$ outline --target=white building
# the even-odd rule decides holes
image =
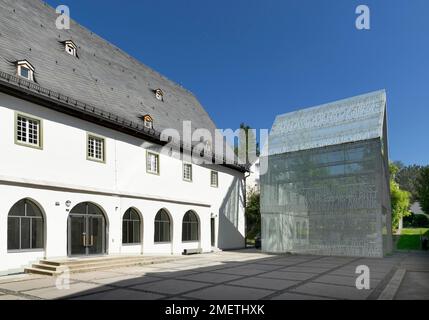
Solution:
[[[55,23],[58,16],[54,10],[39,0],[1,0],[0,6],[0,147],[2,151],[0,171],[0,275],[19,271],[39,259],[76,256],[130,254],[181,254],[185,248],[198,248],[205,253],[217,248],[228,249],[244,247],[244,168],[236,164],[198,165],[181,161],[174,150],[169,154],[162,153],[161,131],[168,128],[181,130],[183,120],[192,121],[192,130],[203,127],[213,133],[216,127],[194,96],[188,91],[135,60],[122,51],[72,21],[70,30],[56,30]],[[210,149],[215,147],[203,141]]]
[[[248,176],[246,179],[246,188],[247,194],[248,196],[253,193],[259,193],[260,191],[260,160],[261,159],[257,158],[250,167]]]

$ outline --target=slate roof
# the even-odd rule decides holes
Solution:
[[[386,107],[386,92],[382,90],[329,103],[284,114],[277,116],[275,120],[271,131],[269,135],[268,154],[271,155],[304,150],[339,144],[379,138],[383,137],[383,129]]]
[[[85,111],[92,110],[94,114],[129,125],[137,130],[147,131],[143,126],[142,116],[148,114],[154,119],[154,129],[159,134],[165,128],[177,129],[182,135],[182,121],[187,120],[192,122],[192,130],[204,128],[214,132],[216,126],[207,113],[192,93],[138,61],[120,49],[71,20],[71,30],[58,30],[55,25],[58,15],[53,8],[39,0],[0,0],[0,80],[6,80],[9,86],[15,85],[28,88],[27,92],[56,98],[64,104],[72,105]],[[34,76],[36,84],[28,83],[21,79],[13,77],[16,73],[15,61],[28,60],[35,68]],[[78,58],[66,53],[62,41],[71,40],[78,46]],[[156,100],[154,91],[157,89],[162,89],[164,96],[163,101]]]

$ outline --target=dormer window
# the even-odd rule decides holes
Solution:
[[[34,67],[26,60],[20,60],[22,61],[17,61],[17,75],[30,81],[34,81]]]
[[[153,119],[150,115],[147,115],[143,116],[144,127],[148,128],[149,129],[153,129]]]
[[[163,91],[160,89],[156,89],[155,92],[155,96],[157,100],[162,101],[163,101]]]
[[[68,40],[64,42],[65,50],[67,53],[75,57],[77,57],[77,47],[72,40]]]

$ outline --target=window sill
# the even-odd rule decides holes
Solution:
[[[199,240],[182,240],[182,243],[190,244],[194,243],[197,244],[201,241]]]
[[[142,242],[139,242],[135,243],[122,243],[122,246],[135,246],[142,245]]]
[[[43,146],[39,145],[35,145],[27,143],[16,141],[15,143],[16,145],[30,148],[38,150],[43,150]]]
[[[154,242],[155,245],[160,244],[171,244],[171,241],[167,241],[163,242]]]
[[[25,249],[19,250],[21,249],[7,250],[8,255],[10,252],[11,254],[16,253],[38,253],[36,252],[44,253],[45,249],[43,248],[39,249]]]

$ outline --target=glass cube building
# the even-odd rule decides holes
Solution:
[[[261,163],[265,161],[267,170],[261,172],[261,183],[262,251],[283,253],[288,252],[327,255],[381,257],[392,250],[390,193],[389,183],[386,111],[386,95],[384,90],[276,116]]]

